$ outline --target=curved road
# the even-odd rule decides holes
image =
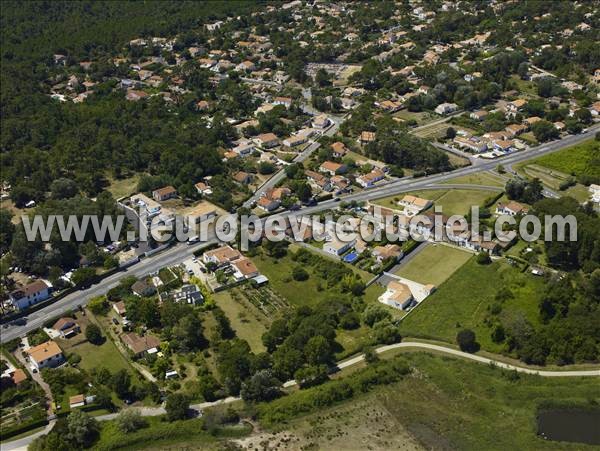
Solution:
[[[397,349],[413,349],[438,352],[488,365],[493,365],[500,368],[545,377],[600,377],[600,369],[588,370],[554,371],[534,369],[510,364],[477,355],[464,352],[448,347],[428,343],[416,342],[402,342],[376,348],[375,352],[379,354]],[[8,451],[23,450],[36,438],[47,433],[51,430],[53,422],[42,431],[12,442],[0,444],[0,451]],[[230,397],[220,400],[191,405],[190,409],[200,413],[203,409],[215,406],[240,401],[240,397]],[[166,413],[164,407],[143,407],[139,409],[142,416],[158,416]],[[364,353],[337,364],[339,370],[358,364],[364,360]],[[104,421],[114,419],[119,413],[113,413],[96,417],[97,420]],[[298,383],[293,379],[283,384],[285,388],[294,386]]]

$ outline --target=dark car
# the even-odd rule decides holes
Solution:
[[[118,325],[119,325],[119,321],[115,318],[112,318],[112,320],[113,324]]]

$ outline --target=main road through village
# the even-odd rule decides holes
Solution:
[[[92,298],[106,293],[112,288],[118,285],[120,279],[126,276],[142,277],[157,271],[162,267],[177,264],[191,257],[194,252],[206,246],[217,243],[214,233],[206,242],[191,246],[184,243],[178,243],[150,257],[142,259],[136,264],[105,278],[95,285],[68,295],[53,303],[24,317],[26,323],[22,325],[12,323],[4,324],[0,330],[2,344],[23,335],[42,326],[44,322],[85,304]],[[551,153],[594,137],[595,132],[600,130],[600,125],[596,125],[584,133],[577,135],[571,135],[559,140],[544,144],[521,152],[517,152],[501,158],[443,173],[415,179],[401,179],[370,189],[341,197],[343,201],[365,201],[414,190],[426,189],[453,178],[490,170],[499,164],[513,165],[528,159]],[[340,202],[333,199],[311,207],[307,207],[293,214],[311,214],[334,208]],[[289,212],[276,213],[276,216],[287,216]]]

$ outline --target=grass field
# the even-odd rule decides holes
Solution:
[[[232,327],[236,332],[237,336],[247,341],[253,352],[259,353],[265,351],[261,338],[270,323],[270,319],[250,303],[242,296],[238,296],[234,299],[231,292],[228,290],[213,294],[216,303],[225,313],[229,319]]]
[[[450,152],[445,152],[448,156],[450,164],[454,167],[464,167],[469,165],[470,163],[468,159],[466,158]]]
[[[438,286],[448,279],[451,275],[470,259],[474,255],[469,252],[445,245],[435,245],[429,244],[422,250],[408,263],[395,273],[400,276],[417,282],[423,284],[431,284]]]
[[[570,196],[581,202],[586,201],[589,197],[588,188],[583,185],[578,183],[562,191],[560,189],[560,185],[568,180],[571,176],[567,173],[544,167],[537,164],[531,164],[524,166],[519,167],[519,172],[520,172],[530,178],[537,178],[541,180],[543,184],[565,196]]]
[[[147,426],[132,433],[123,433],[118,427],[115,421],[101,422],[100,439],[92,449],[101,450],[117,450],[158,449],[162,450],[173,449],[186,449],[209,450],[220,448],[218,444],[220,437],[234,438],[245,435],[251,430],[247,427],[238,425],[229,427],[224,430],[217,430],[215,434],[211,434],[202,428],[204,420],[200,418],[171,422],[167,422],[161,417],[147,417]]]
[[[425,125],[418,130],[414,132],[414,135],[421,138],[432,139],[436,139],[442,137],[446,135],[446,130],[451,126],[446,122],[442,122],[440,123],[436,123],[429,126]]]
[[[503,302],[500,318],[513,318],[521,315],[535,325],[539,322],[538,305],[545,281],[527,273],[522,273],[517,269],[499,261],[488,265],[479,265],[472,258],[458,270],[402,322],[401,329],[403,336],[419,336],[437,339],[455,344],[456,333],[463,328],[470,328],[475,332],[482,349],[498,353],[502,351],[503,346],[492,341],[490,335],[492,329],[484,322],[489,313],[488,308],[496,302],[495,295],[504,287],[510,288],[514,297]]]
[[[132,372],[132,368],[117,349],[110,339],[106,339],[102,345],[97,346],[87,342],[81,343],[69,349],[69,352],[74,352],[81,356],[81,361],[79,365],[82,369],[89,370],[95,368],[106,367],[112,374],[122,369]]]
[[[137,187],[141,174],[137,174],[127,178],[119,179],[109,178],[109,185],[107,189],[113,196],[116,199],[133,194],[137,191]]]
[[[480,173],[471,174],[455,178],[442,182],[442,184],[467,184],[474,185],[495,186],[503,188],[506,182],[503,179],[488,172],[478,172]]]
[[[411,112],[407,110],[402,110],[393,114],[394,117],[400,118],[406,121],[414,119],[418,125],[422,125],[435,119],[431,115],[430,113],[426,112]]]

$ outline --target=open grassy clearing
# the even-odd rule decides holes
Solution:
[[[436,200],[436,204],[442,206],[442,213],[448,216],[455,215],[464,215],[468,213],[472,206],[480,206],[484,204],[485,200],[495,195],[495,191],[490,191],[463,189],[458,190],[450,190],[445,194]]]
[[[103,344],[98,346],[87,342],[81,343],[69,349],[69,352],[74,352],[81,356],[80,367],[88,371],[104,367],[112,373],[114,373],[122,369],[132,373],[132,368],[117,349],[110,339],[106,339]]]
[[[442,182],[442,184],[470,184],[474,185],[495,186],[503,188],[505,185],[505,180],[498,176],[492,174],[488,172],[480,172],[478,173],[465,175],[465,176],[458,177]]]
[[[405,120],[403,121],[415,120],[418,125],[422,125],[436,118],[427,112],[411,112],[407,110],[402,110],[393,114],[393,116]]]
[[[472,253],[453,247],[440,244],[435,245],[431,244],[421,251],[395,274],[422,284],[431,284],[438,286],[448,279],[451,275],[470,259],[473,255]]]
[[[236,331],[237,336],[247,341],[253,352],[261,352],[265,351],[261,338],[264,333],[271,322],[270,318],[255,307],[242,295],[238,288],[213,294],[216,303],[225,313],[231,323],[232,328]],[[232,296],[234,289],[238,295]]]
[[[109,184],[106,189],[112,194],[115,199],[119,199],[123,197],[128,196],[137,192],[138,183],[141,177],[141,174],[135,174],[133,176],[121,179],[109,178]]]
[[[11,221],[13,224],[17,224],[21,222],[21,216],[26,214],[26,210],[17,208],[14,204],[10,199],[0,201],[0,208],[4,210],[8,210],[12,215]]]
[[[499,316],[506,319],[523,317],[535,325],[539,323],[538,303],[545,283],[544,279],[525,273],[501,261],[497,261],[489,265],[478,265],[475,259],[471,259],[458,270],[402,322],[401,329],[403,336],[413,336],[437,339],[455,344],[456,333],[463,328],[470,328],[475,332],[482,349],[498,353],[503,350],[503,345],[495,343],[491,340],[491,329],[485,322],[490,307],[498,301],[494,298],[501,289],[509,288],[514,296],[504,301]]]
[[[466,158],[450,152],[445,152],[448,156],[450,164],[454,167],[464,167],[469,165],[470,163],[468,159]]]
[[[539,98],[537,91],[537,87],[535,83],[531,81],[526,80],[522,80],[518,75],[513,75],[509,78],[516,84],[518,91],[522,94],[521,97],[531,99],[535,99]]]
[[[414,132],[414,135],[421,138],[430,139],[436,139],[445,136],[447,129],[451,126],[446,122],[442,122],[440,123],[436,123],[428,126],[426,125],[422,128]]]

